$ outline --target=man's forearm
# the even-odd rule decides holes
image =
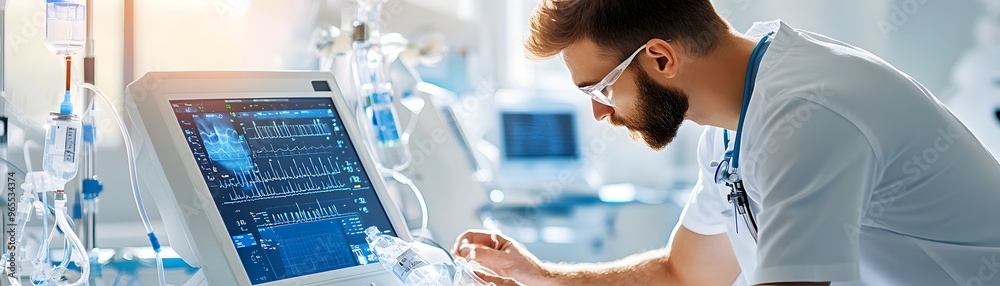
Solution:
[[[544,277],[540,277],[539,281],[521,281],[528,285],[550,285],[554,286],[569,285],[639,285],[662,284],[675,285],[674,278],[668,266],[668,249],[660,249],[631,256],[614,262],[591,264],[562,264],[548,263],[544,264]]]

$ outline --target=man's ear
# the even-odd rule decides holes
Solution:
[[[651,39],[646,43],[645,55],[653,60],[649,60],[643,61],[643,68],[650,72],[654,72],[666,78],[672,78],[677,75],[678,63],[678,46],[671,42],[665,41],[661,39]]]

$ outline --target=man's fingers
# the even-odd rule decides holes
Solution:
[[[476,247],[474,248],[469,248],[468,256],[466,256],[469,260],[473,260],[485,267],[497,271],[512,268],[515,260],[511,253],[504,251],[483,247]]]
[[[463,244],[471,244],[501,249],[505,245],[509,245],[510,239],[501,234],[497,234],[496,232],[487,230],[468,230],[457,238],[452,248],[452,253],[457,255]]]
[[[468,230],[462,234],[458,237],[453,245],[452,250],[453,254],[458,254],[458,252],[463,245],[472,244],[483,241],[482,236],[490,236],[487,232],[483,230]],[[481,245],[485,245],[486,244],[478,243]]]
[[[494,231],[484,230],[469,230],[457,239],[459,243],[464,239],[468,240],[469,243],[473,244],[477,244],[487,246],[493,246],[502,245],[509,241],[509,238],[502,234],[498,234]]]
[[[476,270],[475,273],[478,277],[482,279],[486,282],[496,284],[494,285],[506,286],[523,285],[511,278],[498,276],[489,274],[481,271]]]
[[[462,257],[466,257],[467,255],[467,251],[466,246],[470,245],[468,242],[468,240],[463,238],[459,238],[459,241],[456,241],[456,242],[452,249],[452,255]]]

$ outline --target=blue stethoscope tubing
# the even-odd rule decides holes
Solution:
[[[766,35],[758,42],[753,51],[747,68],[743,99],[740,116],[733,149],[726,151],[721,162],[716,167],[715,182],[730,187],[731,191],[727,197],[730,203],[734,204],[737,214],[741,216],[755,242],[758,240],[758,229],[742,179],[738,172],[743,125],[750,102],[755,84],[755,80],[764,54],[769,44],[769,40],[773,32]],[[728,148],[730,141],[729,133],[727,129],[723,134],[724,147]]]

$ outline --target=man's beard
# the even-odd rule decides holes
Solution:
[[[678,89],[664,86],[655,82],[644,72],[637,72],[636,83],[638,87],[638,98],[635,112],[626,117],[614,112],[608,121],[613,125],[627,128],[633,140],[639,141],[640,139],[651,148],[658,151],[664,148],[675,138],[689,108],[687,95]]]

